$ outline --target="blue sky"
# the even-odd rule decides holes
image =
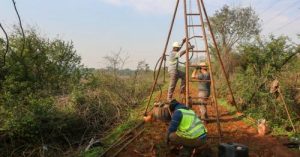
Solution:
[[[37,27],[41,34],[53,38],[58,37],[68,41],[72,40],[78,53],[82,56],[82,60],[85,65],[89,67],[101,68],[106,66],[103,57],[112,52],[116,52],[122,47],[124,54],[131,56],[124,67],[135,68],[138,61],[145,60],[153,67],[156,60],[162,53],[175,3],[175,0],[16,0],[25,28],[31,26]],[[300,33],[300,0],[205,0],[206,6],[210,15],[225,4],[233,7],[244,6],[252,6],[260,16],[264,35],[272,33],[276,35],[284,34],[290,36],[294,41],[300,43],[295,34]],[[17,17],[14,11],[11,0],[0,0],[0,21],[8,31],[11,31],[11,26],[17,23]],[[183,36],[182,22],[183,22],[182,16],[178,17],[175,27],[176,33],[172,36],[171,41],[181,40]],[[182,14],[182,10],[179,10],[179,14]],[[3,36],[1,31],[0,35]]]

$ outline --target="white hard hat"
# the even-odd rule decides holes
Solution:
[[[180,48],[181,47],[179,43],[180,42],[174,42],[173,45],[174,48]]]
[[[204,62],[202,62],[198,64],[200,65],[198,66],[203,67],[207,67],[207,64]]]

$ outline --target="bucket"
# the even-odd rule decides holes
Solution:
[[[219,151],[218,156],[221,157],[249,157],[249,151],[247,146],[241,144],[235,143],[221,143],[219,146]]]
[[[170,121],[171,120],[171,116],[169,110],[169,105],[167,104],[165,104],[161,102],[156,102],[155,104],[154,102],[153,114],[153,118],[156,120],[160,120],[166,122]]]

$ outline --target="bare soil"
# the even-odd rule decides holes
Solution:
[[[214,157],[218,156],[218,146],[220,142],[230,142],[238,143],[243,144],[249,147],[249,153],[250,157],[300,157],[300,150],[292,150],[284,146],[283,143],[287,142],[287,138],[272,137],[274,136],[269,135],[261,137],[257,136],[257,131],[255,127],[249,125],[244,122],[237,116],[230,113],[223,107],[219,105],[219,109],[221,117],[221,126],[223,137],[219,142],[219,138],[209,138],[207,142],[208,144],[208,148],[200,150],[197,150],[196,156],[197,156],[205,151],[208,156]],[[166,132],[167,132],[168,124],[163,122],[154,122],[146,124],[146,131],[138,138],[132,143],[128,147],[128,148],[119,154],[119,157],[152,157],[156,156],[165,157],[175,157],[178,153],[178,151],[170,151],[170,147],[166,145],[164,141]],[[218,134],[216,122],[211,122],[206,125],[208,132],[209,136],[218,136]],[[210,118],[215,118],[216,114],[215,110],[213,106],[208,106],[208,113]],[[164,92],[162,97],[166,97],[166,92]],[[196,93],[197,91],[193,89],[192,93]]]

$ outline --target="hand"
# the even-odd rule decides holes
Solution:
[[[144,118],[144,122],[151,122],[152,118],[152,117],[151,113],[150,115],[144,115],[143,120]]]
[[[146,114],[148,113],[144,114],[144,118],[143,116],[144,122],[148,123],[146,122],[151,122],[152,120],[152,113],[148,114]]]
[[[194,47],[196,46],[193,45],[189,46],[189,49],[194,49]]]
[[[182,41],[182,43],[185,43],[186,42],[186,38],[185,37]]]

